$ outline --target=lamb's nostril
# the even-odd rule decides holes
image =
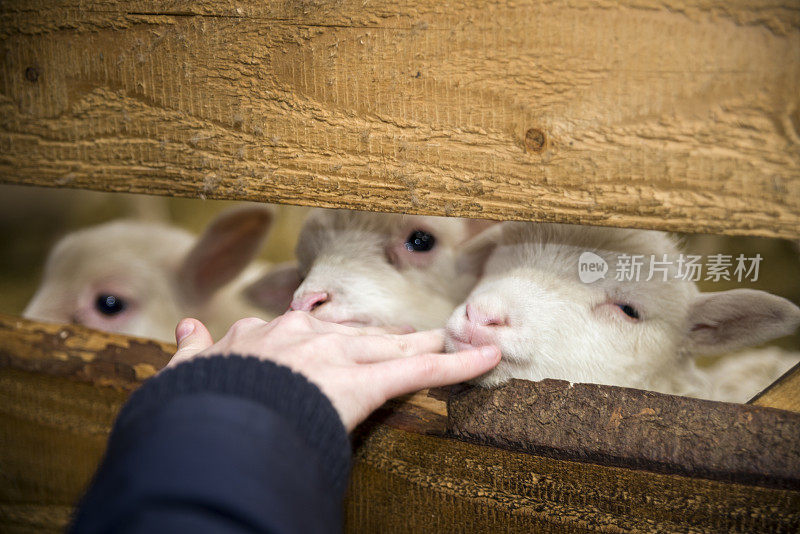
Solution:
[[[508,326],[508,319],[506,315],[499,313],[492,313],[475,306],[467,303],[465,311],[468,321],[480,326]]]
[[[305,311],[310,312],[329,301],[329,295],[325,292],[315,292],[302,295],[298,297],[294,298],[290,306],[290,310],[299,311]]]

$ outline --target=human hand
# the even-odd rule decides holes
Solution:
[[[327,396],[339,414],[348,432],[388,399],[426,388],[453,384],[474,378],[494,368],[500,361],[500,349],[491,346],[444,355],[444,336],[441,330],[411,333],[402,335],[390,334],[380,328],[356,328],[318,320],[306,312],[291,311],[269,322],[254,318],[238,320],[216,344],[202,323],[194,319],[184,319],[176,327],[178,350],[166,367],[174,366],[196,357],[235,354],[273,361],[302,374]]]

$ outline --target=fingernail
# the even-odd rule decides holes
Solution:
[[[182,320],[178,325],[176,329],[176,336],[177,344],[179,344],[189,335],[194,332],[195,328],[194,322],[187,320]]]
[[[499,351],[496,347],[492,346],[484,346],[479,348],[479,353],[482,357],[489,358],[496,358]]]

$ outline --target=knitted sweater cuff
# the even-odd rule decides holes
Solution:
[[[290,428],[317,454],[324,479],[338,495],[343,496],[349,474],[351,455],[349,439],[339,415],[328,398],[304,376],[273,362],[235,355],[196,358],[164,371],[148,381],[134,393],[119,414],[112,435],[124,434],[158,408],[179,397],[199,393],[212,393],[235,396],[259,403],[283,417]]]

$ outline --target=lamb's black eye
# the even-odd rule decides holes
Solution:
[[[123,299],[113,295],[102,294],[97,297],[95,303],[95,307],[101,314],[112,316],[124,311],[127,305]]]
[[[631,306],[627,304],[617,304],[618,307],[628,316],[633,319],[639,319],[640,317],[638,310]]]
[[[414,230],[408,237],[405,243],[407,250],[411,252],[429,252],[435,245],[435,237],[430,233],[420,230]]]

